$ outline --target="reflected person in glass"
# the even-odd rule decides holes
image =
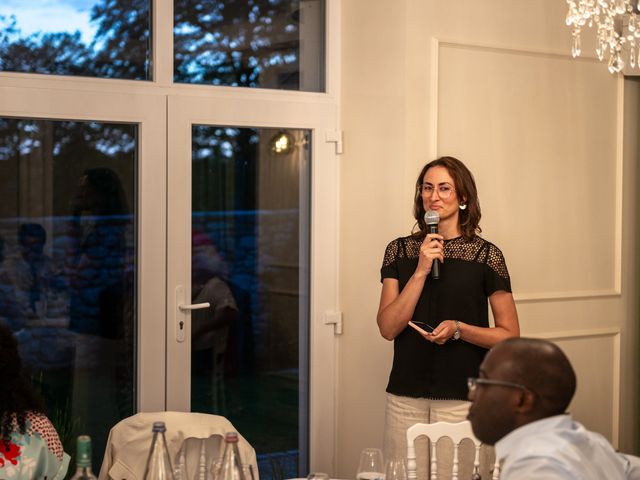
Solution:
[[[192,377],[198,377],[202,385],[211,384],[211,400],[207,406],[214,413],[219,413],[224,405],[223,387],[225,360],[229,338],[230,329],[239,316],[239,311],[236,301],[227,281],[228,266],[209,235],[199,230],[194,230],[192,236],[192,300],[193,304],[208,302],[211,307],[195,310],[191,313],[192,333],[192,350],[191,355]]]
[[[110,338],[121,338],[123,333],[123,292],[127,254],[127,244],[126,235],[131,222],[130,214],[122,184],[117,174],[109,168],[93,168],[85,171],[79,180],[72,214],[71,237],[74,246],[72,259],[71,300],[70,310],[71,320],[70,326],[73,331]]]
[[[15,308],[10,323],[12,330],[18,330],[26,326],[29,321],[43,324],[52,276],[52,265],[51,258],[43,252],[47,239],[47,234],[43,226],[37,223],[25,223],[20,225],[17,233],[18,243],[18,252],[6,261],[6,265],[0,274],[2,283],[10,283],[13,287],[15,294]]]
[[[452,157],[442,157],[425,165],[419,173],[415,187],[413,211],[416,224],[412,234],[392,240],[386,248],[381,270],[382,290],[377,319],[380,335],[394,343],[394,357],[388,384],[384,434],[384,453],[386,458],[406,457],[406,429],[416,422],[431,423],[439,421],[458,422],[466,420],[468,407],[466,378],[477,376],[478,368],[488,349],[503,339],[519,335],[519,325],[509,275],[503,254],[497,246],[479,236],[481,212],[475,181],[471,172],[460,160]],[[434,212],[439,219],[437,233],[430,231],[425,220],[426,211]],[[428,463],[421,459],[418,471],[419,478],[425,476]],[[496,327],[489,325],[488,304],[492,310]],[[439,278],[434,278],[434,262],[440,262]],[[419,459],[429,454],[417,444]],[[439,459],[453,456],[438,454]]]
[[[12,329],[20,327],[20,309],[16,299],[16,294],[14,285],[12,280],[8,274],[8,270],[6,267],[5,244],[4,238],[0,235],[0,325],[4,325]]]
[[[106,440],[107,426],[130,414],[133,407],[131,388],[134,373],[133,358],[133,287],[134,283],[133,252],[129,251],[127,239],[132,237],[132,220],[122,182],[114,170],[104,167],[86,169],[79,178],[72,212],[69,243],[73,246],[69,259],[70,323],[69,327],[76,339],[72,397],[73,413],[85,427],[85,431],[91,435],[98,452]]]

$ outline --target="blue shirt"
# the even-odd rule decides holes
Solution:
[[[580,424],[573,421],[569,415],[559,415],[536,421],[516,429],[504,437],[495,444],[496,457],[502,462],[501,480],[542,479],[546,480],[567,479],[594,480],[612,480],[632,478],[627,476],[630,466],[627,458],[615,451],[611,445],[602,435],[588,430]]]

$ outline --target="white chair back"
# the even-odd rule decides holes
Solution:
[[[431,455],[430,456],[430,480],[437,480],[437,458],[436,445],[439,439],[443,437],[447,437],[451,439],[454,445],[453,455],[452,480],[458,480],[459,467],[458,448],[463,439],[470,439],[475,446],[474,470],[474,474],[479,473],[480,461],[480,448],[482,444],[473,434],[469,420],[457,423],[439,422],[429,424],[417,423],[407,429],[407,444],[408,448],[407,457],[407,472],[408,480],[416,480],[417,476],[417,468],[415,444],[415,440],[421,436],[425,436],[429,438]],[[496,459],[491,480],[498,480],[499,476],[499,465]]]
[[[220,456],[224,447],[223,437],[226,432],[237,431],[228,419],[221,416],[198,413],[178,412],[156,412],[152,413],[139,413],[121,421],[111,429],[98,480],[142,480],[152,437],[152,425],[154,421],[165,421],[167,446],[173,466],[181,453],[181,446],[186,451],[185,460],[191,472],[195,471],[199,463],[203,439],[206,444],[207,454],[216,458]],[[256,454],[250,444],[239,434],[239,448],[243,463],[252,465],[257,480],[258,474]]]

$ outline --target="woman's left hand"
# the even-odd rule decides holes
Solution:
[[[440,345],[444,344],[448,340],[452,338],[456,330],[456,322],[453,320],[444,320],[434,329],[431,335],[428,339],[432,342]]]

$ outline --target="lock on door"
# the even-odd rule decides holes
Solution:
[[[185,340],[186,322],[191,311],[211,307],[209,302],[194,304],[185,304],[185,287],[179,284],[175,289],[176,311],[174,312],[175,334],[176,341],[180,343]]]

